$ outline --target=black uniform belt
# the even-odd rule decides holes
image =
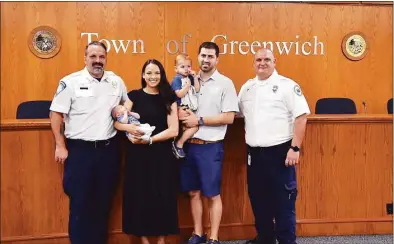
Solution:
[[[271,146],[263,147],[252,147],[248,145],[247,144],[248,149],[252,150],[259,151],[267,149],[272,149],[286,147],[290,147],[291,145],[291,141],[293,140],[289,140],[289,141],[279,144]]]
[[[67,144],[79,145],[83,146],[87,146],[96,148],[100,148],[105,147],[111,144],[115,139],[115,137],[110,138],[105,140],[102,140],[88,141],[80,139],[68,139],[67,137]]]

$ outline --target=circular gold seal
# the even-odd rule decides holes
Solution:
[[[28,41],[28,45],[31,52],[38,57],[43,58],[51,58],[55,56],[60,51],[61,43],[61,37],[59,33],[54,29],[48,26],[41,26],[32,30],[29,35]]]
[[[342,51],[347,58],[351,60],[356,61],[360,60],[364,58],[367,52],[367,44],[366,39],[362,33],[360,32],[351,32],[344,37],[342,41]]]

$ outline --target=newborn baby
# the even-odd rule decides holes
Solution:
[[[112,116],[114,119],[120,123],[125,124],[134,124],[139,125],[139,130],[145,133],[141,138],[144,140],[148,141],[151,135],[155,128],[155,126],[150,126],[149,124],[145,123],[146,124],[141,124],[138,119],[140,119],[140,117],[138,113],[132,112],[128,112],[126,108],[125,107],[121,105],[116,105],[112,110]],[[126,131],[126,136],[129,138],[134,136]]]

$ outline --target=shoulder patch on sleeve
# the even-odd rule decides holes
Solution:
[[[65,82],[64,81],[60,81],[60,82],[55,95],[56,96],[59,94],[67,87]]]
[[[295,85],[294,87],[294,91],[298,96],[302,96],[302,92],[300,86],[299,85]]]

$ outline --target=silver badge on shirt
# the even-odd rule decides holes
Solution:
[[[114,79],[112,82],[112,86],[115,90],[117,87],[117,83]]]

